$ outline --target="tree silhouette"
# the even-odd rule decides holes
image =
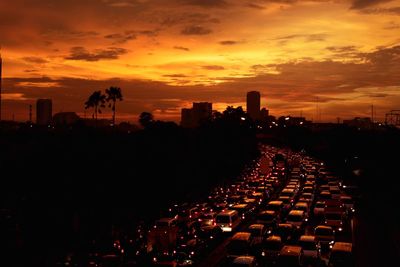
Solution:
[[[139,117],[139,123],[145,128],[146,128],[151,125],[154,121],[153,115],[151,113],[147,112],[142,112]]]
[[[114,126],[115,124],[115,120],[116,106],[116,102],[117,100],[122,101],[123,99],[121,88],[117,87],[110,87],[110,88],[105,90],[106,94],[106,101],[109,102],[111,101],[111,103],[109,103],[109,107],[113,108],[112,109],[113,114],[112,117],[112,122]]]
[[[99,91],[95,91],[90,95],[88,99],[85,103],[85,109],[92,108],[94,108],[94,113],[92,116],[95,118],[96,122],[96,126],[97,124],[97,118],[98,113],[101,113],[101,107],[105,107],[105,100],[106,96]]]

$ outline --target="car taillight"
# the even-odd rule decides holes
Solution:
[[[229,223],[230,228],[232,225],[232,223]]]

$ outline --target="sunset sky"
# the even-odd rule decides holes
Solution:
[[[222,111],[229,105],[245,107],[246,91],[259,90],[262,97],[262,107],[266,107],[274,116],[287,115],[298,116],[302,114],[311,120],[330,121],[371,115],[371,104],[375,107],[377,118],[383,120],[384,114],[393,109],[400,109],[400,1],[380,0],[5,0],[0,2],[0,40],[3,62],[3,119],[28,120],[29,104],[34,104],[37,98],[52,98],[53,112],[74,111],[83,117],[85,100],[93,91],[115,86],[122,87],[124,101],[117,104],[117,120],[135,122],[142,111],[152,112],[157,119],[180,121],[180,108],[189,107],[193,101],[213,101],[213,108]],[[316,117],[316,98],[319,102],[320,116]],[[104,117],[109,117],[109,110],[105,110]]]

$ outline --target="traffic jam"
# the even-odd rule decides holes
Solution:
[[[207,198],[197,203],[190,204],[186,203],[173,205],[147,229],[139,229],[141,246],[135,253],[145,259],[138,266],[333,266],[354,266],[353,245],[353,220],[357,205],[357,196],[348,190],[351,186],[343,184],[342,180],[327,169],[324,163],[299,152],[262,145],[261,150],[261,157],[244,170],[243,174],[230,184],[214,188]],[[117,242],[118,249],[123,250],[123,246]]]

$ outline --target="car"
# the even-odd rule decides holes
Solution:
[[[251,238],[253,239],[257,237],[259,237],[263,238],[266,234],[267,233],[266,228],[263,224],[252,224],[248,227],[247,232],[249,232],[251,234]]]
[[[282,190],[280,194],[280,196],[287,196],[291,198],[291,199],[295,197],[296,192],[295,189],[291,188],[286,188]]]
[[[329,189],[330,194],[331,192],[332,199],[340,199],[341,193],[341,191],[338,186],[330,186]]]
[[[251,234],[247,232],[238,232],[234,234],[234,235],[229,241],[228,245],[227,246],[227,257],[229,262],[231,262],[237,257],[241,256],[248,255],[250,251],[251,239]]]
[[[159,254],[161,255],[155,255],[152,260],[152,265],[155,266],[164,266],[177,267],[177,263],[176,260],[175,255],[163,254]],[[102,264],[99,266],[113,266],[111,265],[102,265]],[[118,265],[114,265],[115,267],[120,266]]]
[[[318,217],[322,217],[324,215],[325,205],[325,201],[317,201],[315,204],[313,212],[314,214],[314,216]]]
[[[341,197],[340,195],[340,200],[343,204],[345,206],[346,212],[349,215],[354,213],[355,211],[354,202],[351,196],[343,195]]]
[[[302,266],[303,256],[303,254],[302,247],[298,246],[289,245],[285,245],[281,250],[278,259],[278,266],[281,267],[298,267]]]
[[[291,241],[294,236],[295,232],[295,228],[292,224],[286,223],[279,223],[277,227],[274,232],[275,235],[279,235],[281,237],[282,241],[286,243],[286,242]]]
[[[289,224],[293,225],[296,230],[302,230],[304,227],[306,220],[305,212],[302,210],[291,210],[288,215],[286,219],[286,223]]]
[[[272,235],[265,240],[262,250],[261,255],[263,258],[263,262],[267,264],[267,266],[274,264],[277,261],[280,251],[284,244],[283,243],[281,237],[276,235]]]
[[[319,199],[322,200],[328,200],[332,199],[332,193],[331,195],[330,191],[326,190],[323,190],[319,195]]]
[[[256,258],[253,256],[240,256],[236,258],[235,258],[230,266],[233,267],[254,267],[258,266],[257,263]]]
[[[325,208],[324,217],[324,221],[325,225],[330,226],[336,231],[338,232],[342,232],[344,229],[344,214],[341,208]]]
[[[223,233],[222,229],[218,226],[214,225],[205,225],[207,226],[202,226],[198,232],[199,239],[200,238],[201,238],[205,240],[209,240],[209,244],[213,243],[213,241],[216,242],[222,238],[222,233]]]
[[[162,218],[156,221],[154,227],[155,228],[165,228],[176,227],[178,222],[176,218],[176,217],[172,218]]]
[[[215,223],[215,218],[217,214],[216,212],[206,212],[208,213],[204,213],[199,216],[198,220],[201,224],[201,226],[212,225]]]
[[[251,245],[250,243],[252,254],[255,255],[259,255],[261,251],[262,247],[262,244],[267,231],[267,228],[262,224],[251,224],[246,231],[250,233],[251,235]]]
[[[335,232],[332,227],[324,225],[319,225],[315,227],[314,233],[316,240],[319,244],[322,250],[326,250],[325,251],[332,248],[335,241]]]
[[[284,214],[288,214],[287,213],[292,207],[294,200],[295,199],[288,196],[281,196],[277,199],[283,203],[283,207],[282,211]]]
[[[283,208],[283,204],[284,205],[282,201],[277,200],[273,200],[273,201],[268,202],[266,209],[267,210],[271,210],[276,212],[278,216],[281,214]]]
[[[262,224],[268,228],[267,233],[270,234],[272,230],[276,227],[278,220],[279,222],[279,217],[276,211],[270,210],[266,210],[259,212],[256,217],[256,223],[261,224]]]
[[[298,244],[302,247],[303,251],[303,263],[307,264],[311,264],[312,266],[316,266],[320,259],[320,255],[318,242],[316,240],[315,236],[311,235],[302,235],[299,239],[299,240]]]
[[[331,267],[351,267],[355,266],[354,262],[354,258],[352,252],[352,243],[342,242],[337,242],[333,245],[329,259],[328,266]]]
[[[293,210],[300,210],[304,211],[305,219],[307,221],[308,221],[309,213],[309,202],[306,202],[300,199],[295,205],[294,204]]]
[[[249,218],[252,214],[254,210],[254,208],[251,204],[241,203],[239,204],[234,205],[229,209],[238,211],[239,215],[240,216],[242,220]]]
[[[314,199],[314,195],[311,193],[301,193],[303,194],[299,197],[299,201],[304,201],[309,203],[310,204],[312,203]]]
[[[313,186],[311,186],[305,185],[302,190],[303,195],[305,193],[307,193],[314,194],[314,190],[315,191]]]

